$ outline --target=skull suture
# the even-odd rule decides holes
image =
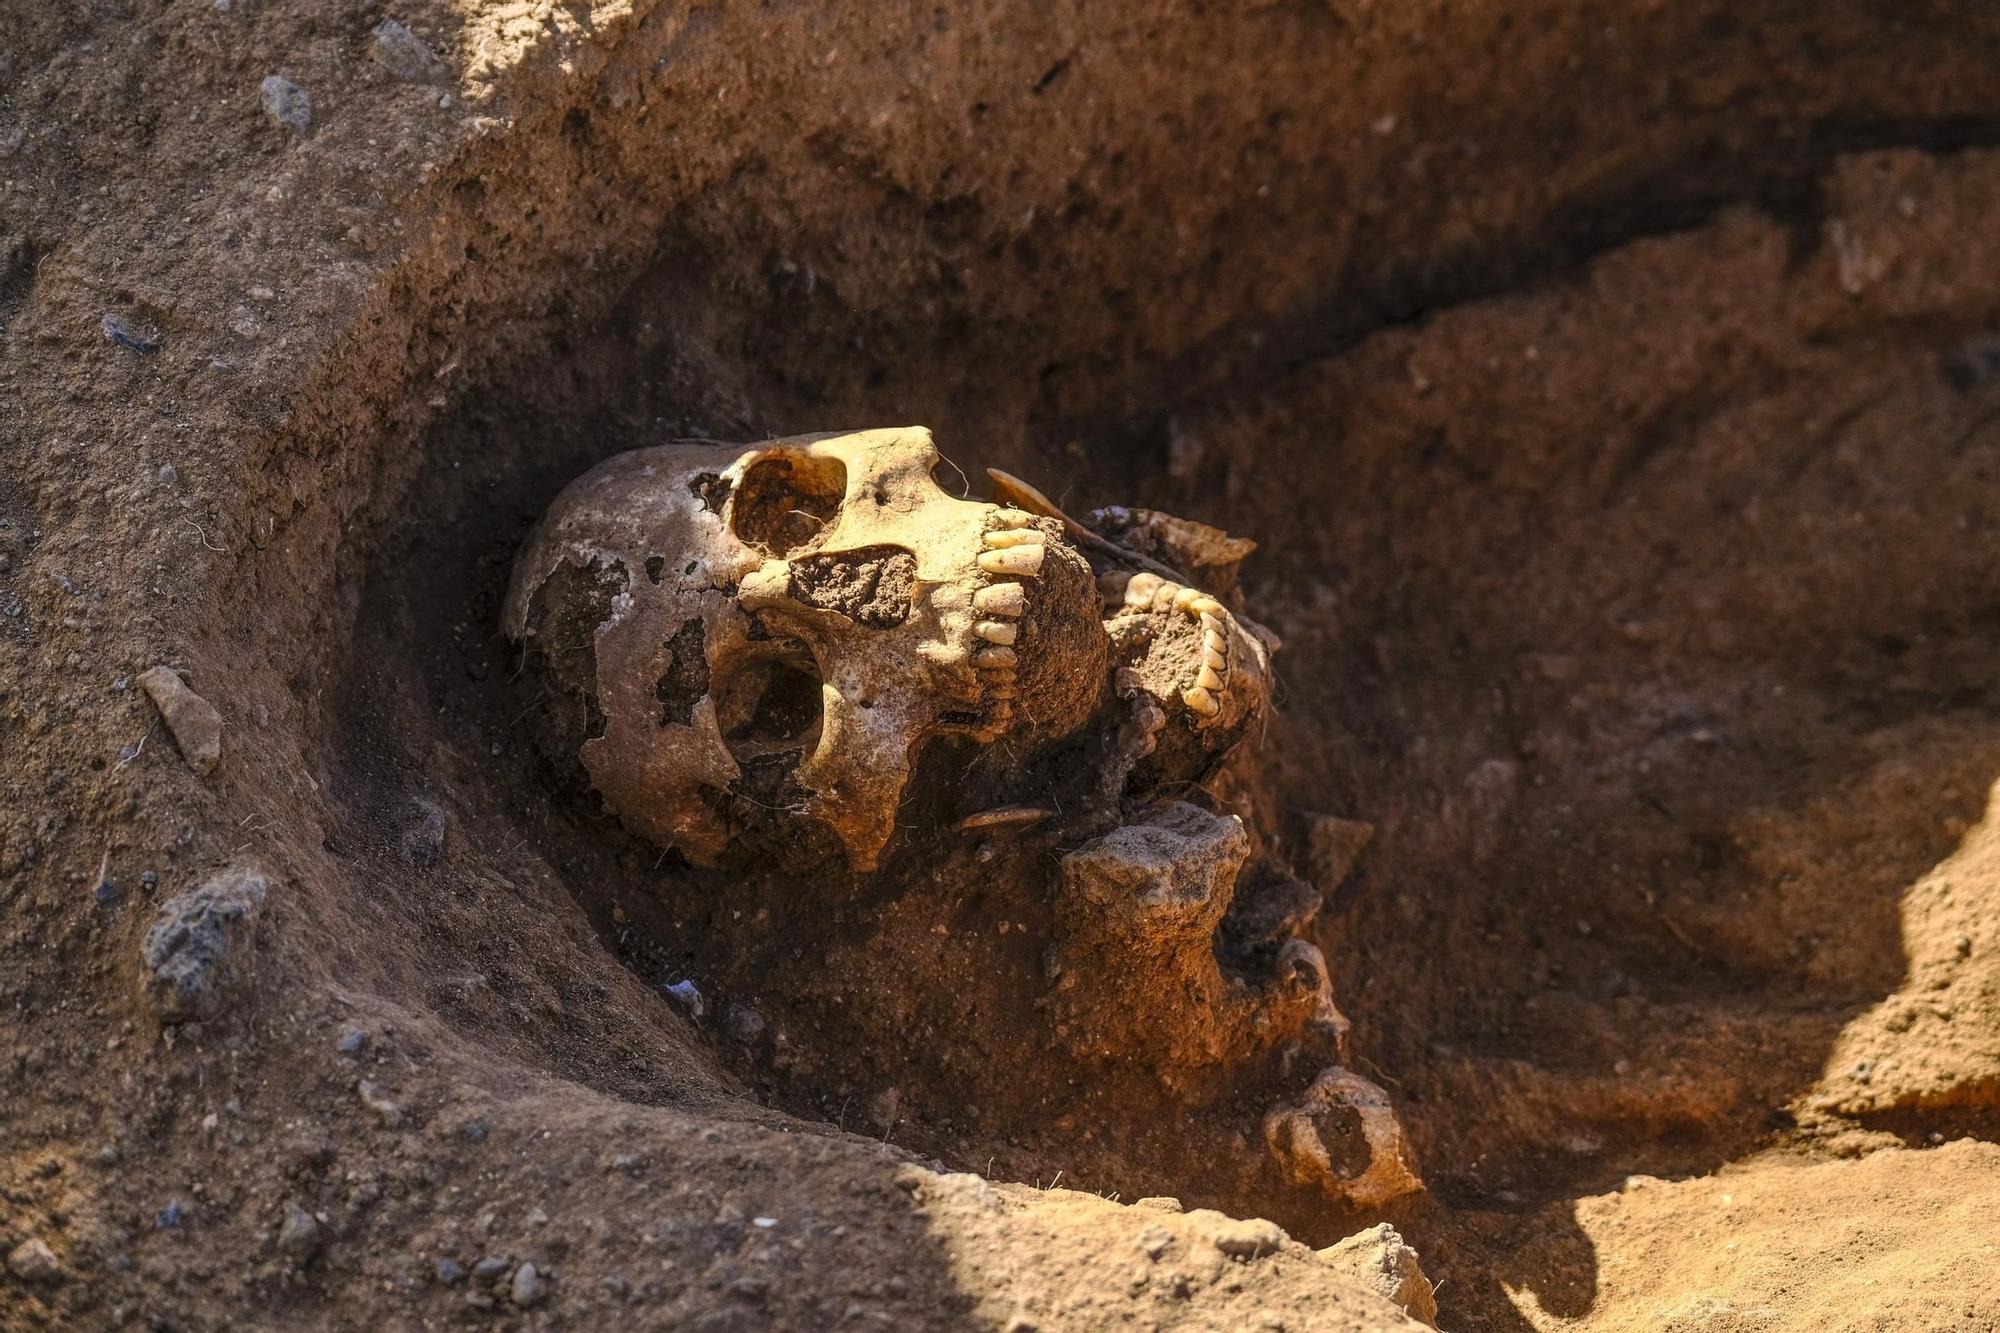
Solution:
[[[1031,744],[1074,732],[1092,713],[1106,689],[1106,639],[1091,565],[1062,541],[1060,521],[947,495],[931,477],[938,458],[927,430],[915,428],[790,438],[730,455],[706,444],[667,445],[616,456],[568,487],[520,555],[504,615],[509,637],[538,646],[582,710],[578,756],[605,804],[642,837],[711,864],[732,838],[720,793],[792,791],[800,813],[836,834],[853,869],[873,870],[890,833],[915,754],[929,737],[954,734],[985,742],[1013,733]]]

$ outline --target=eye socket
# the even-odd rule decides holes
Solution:
[[[786,651],[733,664],[715,691],[717,717],[726,747],[744,765],[774,755],[789,755],[794,765],[817,745],[822,723],[822,678],[810,654]]]
[[[838,460],[801,454],[778,453],[761,458],[747,470],[733,498],[730,523],[738,538],[779,558],[815,539],[838,515],[846,493],[846,469]]]

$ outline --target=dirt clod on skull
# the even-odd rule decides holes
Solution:
[[[910,552],[894,548],[872,548],[810,557],[792,562],[789,596],[808,605],[837,612],[868,628],[888,628],[901,624],[909,617],[916,584],[916,559]]]

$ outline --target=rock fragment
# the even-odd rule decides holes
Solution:
[[[299,135],[305,134],[312,124],[313,112],[311,96],[305,88],[279,75],[272,75],[265,78],[260,85],[260,100],[265,113],[282,128]]]
[[[285,1215],[278,1234],[278,1247],[301,1264],[314,1257],[325,1244],[325,1228],[314,1215],[296,1203],[287,1201]]]
[[[8,1254],[7,1269],[20,1281],[37,1284],[50,1284],[61,1280],[63,1273],[59,1262],[49,1247],[41,1239],[31,1237],[15,1246]]]
[[[198,776],[206,776],[214,770],[220,758],[222,719],[213,705],[189,688],[178,673],[168,666],[160,665],[148,670],[136,678],[157,706],[185,760]]]
[[[514,1305],[523,1309],[530,1308],[540,1303],[546,1294],[548,1283],[532,1263],[523,1263],[514,1272],[509,1289],[509,1296]]]
[[[443,856],[446,844],[446,819],[441,807],[429,799],[417,798],[411,801],[411,817],[402,834],[401,845],[404,858],[414,868],[427,869],[436,864]]]
[[[1394,1228],[1384,1222],[1317,1252],[1320,1259],[1348,1271],[1426,1325],[1436,1328],[1437,1310],[1433,1286],[1422,1271],[1417,1251],[1406,1243]]]
[[[425,42],[402,23],[392,20],[384,20],[373,29],[372,58],[397,80],[410,83],[435,83],[441,81],[445,73],[444,64]]]
[[[119,346],[142,355],[153,355],[161,349],[162,341],[157,328],[111,311],[102,317],[101,327],[107,339]]]
[[[1211,1238],[1217,1249],[1232,1259],[1248,1260],[1275,1253],[1283,1246],[1287,1235],[1274,1223],[1265,1219],[1224,1219],[1217,1224]]]
[[[247,980],[255,923],[269,890],[268,880],[258,871],[235,865],[220,872],[189,893],[162,903],[141,945],[144,990],[159,1020],[168,1024],[211,1020],[235,1003]]]
[[[730,1039],[743,1044],[752,1044],[761,1038],[766,1030],[766,1021],[752,1006],[739,1002],[732,1002],[724,1010],[722,1024],[724,1032]]]

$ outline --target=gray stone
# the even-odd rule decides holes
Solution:
[[[372,57],[394,78],[407,83],[435,83],[441,81],[445,72],[443,63],[427,44],[403,24],[394,20],[384,20],[373,29]]]
[[[509,1290],[509,1296],[514,1305],[521,1308],[532,1308],[543,1300],[547,1292],[547,1282],[532,1263],[524,1263],[514,1271]]]
[[[724,1031],[731,1039],[744,1044],[755,1043],[766,1031],[766,1022],[754,1008],[740,1002],[732,1002],[725,1009],[722,1021]]]
[[[310,129],[313,117],[312,98],[306,89],[279,75],[265,77],[260,86],[260,98],[264,111],[274,122],[293,133],[302,135]]]
[[[325,1229],[315,1216],[294,1202],[287,1202],[278,1237],[279,1249],[302,1263],[316,1255],[325,1243]]]
[[[233,1005],[247,983],[255,926],[270,885],[260,872],[234,865],[213,876],[191,892],[161,904],[141,946],[144,992],[161,1022],[170,1024],[212,1020]]]
[[[446,822],[443,810],[434,802],[420,798],[412,801],[412,818],[402,834],[402,849],[405,859],[415,868],[426,869],[434,865],[442,858],[446,844]]]

